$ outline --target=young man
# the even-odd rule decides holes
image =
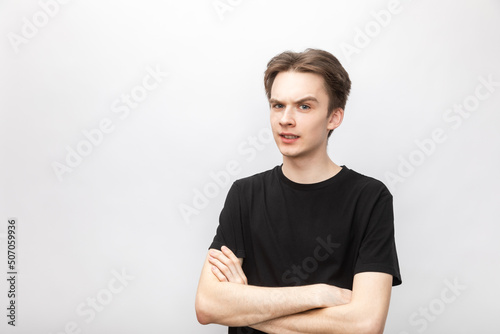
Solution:
[[[285,52],[274,57],[268,64],[264,79],[266,92],[270,105],[270,119],[275,141],[283,157],[283,164],[265,172],[233,182],[220,217],[219,225],[202,270],[196,298],[196,310],[198,321],[203,324],[214,323],[229,326],[229,333],[382,333],[385,325],[392,286],[401,284],[401,280],[394,238],[392,196],[381,182],[334,163],[327,154],[327,142],[330,135],[342,122],[351,83],[347,73],[335,57],[326,51],[309,49],[301,53]]]

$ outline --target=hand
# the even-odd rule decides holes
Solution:
[[[352,291],[347,289],[340,288],[332,285],[324,284],[319,284],[321,296],[323,296],[323,301],[325,305],[322,307],[330,307],[342,305],[350,303],[351,299]]]
[[[222,252],[218,250],[212,249],[209,252],[209,261],[212,265],[212,273],[218,278],[220,282],[229,282],[243,284],[248,285],[247,279],[242,269],[240,260],[238,259],[230,249],[225,246],[221,247]]]

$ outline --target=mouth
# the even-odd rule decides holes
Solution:
[[[296,141],[299,137],[299,136],[293,134],[287,133],[281,133],[279,134],[282,139],[283,142],[286,143],[292,143]]]
[[[282,138],[283,137],[287,139],[296,139],[300,137],[298,136],[293,134],[287,133],[281,133],[279,134]]]

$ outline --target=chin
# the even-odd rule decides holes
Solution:
[[[293,158],[301,156],[301,152],[300,152],[296,150],[291,150],[284,148],[286,149],[280,149],[281,154],[289,158]]]

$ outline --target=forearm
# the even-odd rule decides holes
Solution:
[[[219,282],[211,272],[211,265],[206,261],[202,274],[196,298],[196,309],[199,322],[203,324],[214,323],[229,326],[246,326],[276,318],[309,310],[320,307],[331,306],[326,299],[325,285],[320,284],[296,287],[269,288],[226,282]]]
[[[354,278],[352,301],[343,305],[312,310],[275,319],[250,326],[267,333],[293,334],[316,333],[322,333],[345,334],[352,333],[361,334],[365,333],[374,334],[378,334],[383,333],[389,307],[391,290],[392,276],[381,273],[366,273],[357,274]]]
[[[286,316],[274,319],[257,324],[251,325],[252,328],[268,333],[293,334],[320,333],[349,334],[371,333],[372,326],[368,323],[369,317],[361,317],[359,312],[350,304],[312,310],[296,314]]]
[[[315,296],[316,292],[313,286],[274,288],[269,288],[237,284],[227,282],[218,284],[208,291],[199,294],[197,300],[200,304],[200,308],[206,311],[205,315],[207,316],[206,322],[219,324],[229,326],[246,326],[276,318],[309,310],[320,306],[320,296]]]

